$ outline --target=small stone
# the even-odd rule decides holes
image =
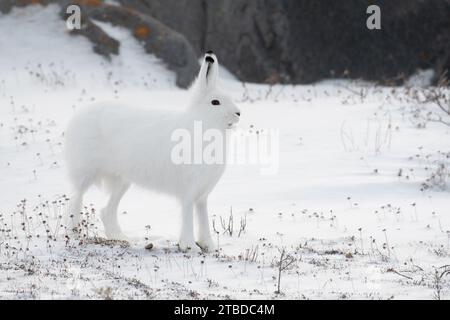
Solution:
[[[147,250],[152,250],[153,246],[153,245],[154,244],[150,243],[146,245],[145,248]]]

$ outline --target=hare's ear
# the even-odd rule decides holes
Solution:
[[[208,91],[216,87],[218,75],[218,62],[217,58],[212,51],[208,51],[205,55],[201,66],[197,80],[198,86],[205,91]]]

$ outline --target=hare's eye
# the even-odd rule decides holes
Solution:
[[[215,99],[216,100],[212,100],[211,103],[213,105],[220,105],[220,101]]]

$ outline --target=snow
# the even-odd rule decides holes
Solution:
[[[0,183],[0,299],[89,298],[150,298],[155,299],[176,298],[347,299],[434,298],[436,293],[435,269],[450,264],[450,199],[448,190],[420,189],[439,152],[449,151],[449,127],[434,122],[419,130],[413,122],[407,104],[393,98],[392,89],[344,80],[325,81],[314,85],[294,86],[241,84],[230,74],[221,81],[243,111],[239,128],[250,131],[275,129],[279,131],[279,171],[272,175],[262,175],[258,165],[230,165],[210,198],[210,215],[218,232],[219,253],[192,255],[178,252],[176,245],[180,220],[178,205],[170,198],[137,188],[129,190],[120,205],[120,224],[131,240],[130,244],[104,241],[101,223],[96,216],[89,215],[88,235],[79,239],[67,239],[59,217],[67,208],[67,197],[70,193],[63,160],[63,136],[66,124],[76,109],[94,101],[114,99],[153,107],[178,108],[184,105],[189,93],[175,87],[175,75],[166,69],[161,61],[145,52],[127,31],[97,21],[99,26],[122,43],[120,55],[108,61],[93,53],[90,43],[82,37],[69,36],[55,6],[30,6],[0,17]],[[277,261],[283,247],[296,262],[281,274],[281,293],[276,293],[278,276]],[[98,212],[106,200],[101,190],[91,189],[85,200],[88,212]],[[226,224],[231,212],[234,219],[234,234],[223,233],[220,218]],[[443,277],[441,298],[450,298],[449,281]],[[143,248],[150,242],[155,246],[150,251]],[[247,224],[239,236],[240,222]]]

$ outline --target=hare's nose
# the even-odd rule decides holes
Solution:
[[[234,113],[238,116],[240,116],[241,113],[239,112]]]

